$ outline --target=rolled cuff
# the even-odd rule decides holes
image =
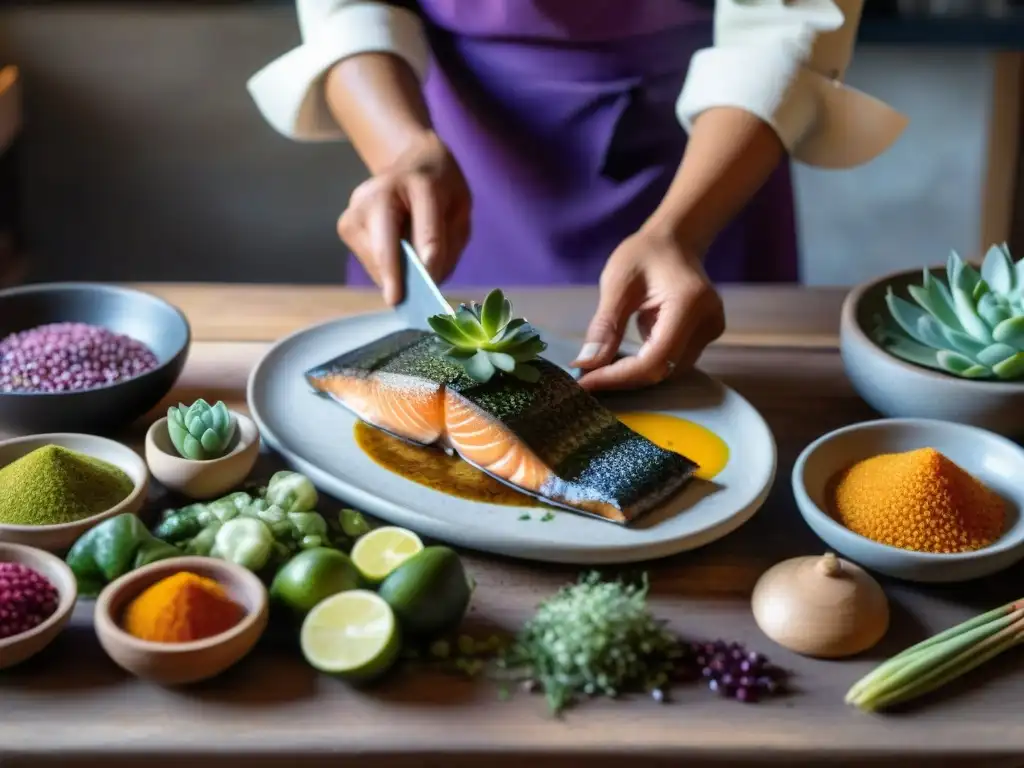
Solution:
[[[677,103],[677,116],[688,132],[701,112],[714,107],[735,107],[750,112],[771,126],[793,159],[808,165],[827,168],[846,168],[864,164],[881,154],[895,142],[908,124],[907,118],[881,101],[806,68],[790,48],[776,44],[767,46],[705,48],[694,55],[685,85]]]
[[[429,61],[429,47],[419,18],[409,10],[375,3],[359,3],[339,9],[316,26],[316,34],[308,37],[303,44],[270,63],[250,78],[247,87],[259,110],[272,127],[286,137],[301,141],[327,141],[344,139],[345,135],[329,111],[324,90],[324,77],[335,64],[354,55],[365,53],[390,53],[406,61],[422,81],[425,77]]]

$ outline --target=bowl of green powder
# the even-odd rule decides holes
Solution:
[[[63,553],[88,529],[108,518],[125,512],[136,513],[146,498],[149,476],[145,462],[135,451],[113,440],[85,434],[57,433],[17,438],[0,442],[0,542],[28,545],[56,553]]]

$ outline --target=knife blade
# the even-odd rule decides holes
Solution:
[[[403,299],[394,309],[407,327],[430,330],[426,318],[438,314],[455,314],[454,310],[446,300],[438,287],[428,273],[425,266],[410,243],[404,239],[399,242],[402,254],[401,265],[404,289]]]

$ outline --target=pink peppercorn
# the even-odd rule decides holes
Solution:
[[[10,562],[0,562],[0,640],[27,632],[44,622],[56,611],[59,597],[56,589],[46,578],[34,570],[20,563]]]
[[[63,392],[85,390],[133,378],[157,367],[158,361],[153,352],[144,344],[128,336],[115,333],[102,327],[79,323],[64,322],[45,325],[10,335],[0,340],[0,393],[25,392]]]

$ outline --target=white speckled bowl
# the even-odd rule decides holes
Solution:
[[[792,473],[792,485],[798,507],[806,522],[823,541],[847,558],[873,571],[909,581],[924,582],[958,582],[986,576],[1006,568],[1024,557],[1024,485],[1019,481],[1024,475],[1024,449],[1007,439],[986,430],[956,423],[922,419],[885,419],[850,425],[825,435],[807,446],[798,458]],[[937,554],[909,551],[878,543],[849,530],[828,514],[827,485],[836,473],[856,462],[878,454],[908,451],[925,447],[935,448],[1008,501],[1007,528],[1002,538],[987,548],[969,553]]]
[[[1010,437],[1024,435],[1024,382],[1004,382],[967,380],[902,361],[878,346],[869,335],[875,317],[888,312],[884,300],[887,286],[892,285],[896,294],[908,299],[906,285],[920,282],[922,273],[920,269],[890,274],[856,287],[847,295],[842,308],[840,327],[840,346],[846,374],[859,395],[878,412],[887,417],[940,419],[977,426]],[[935,267],[930,270],[940,279],[945,280],[945,267]]]

